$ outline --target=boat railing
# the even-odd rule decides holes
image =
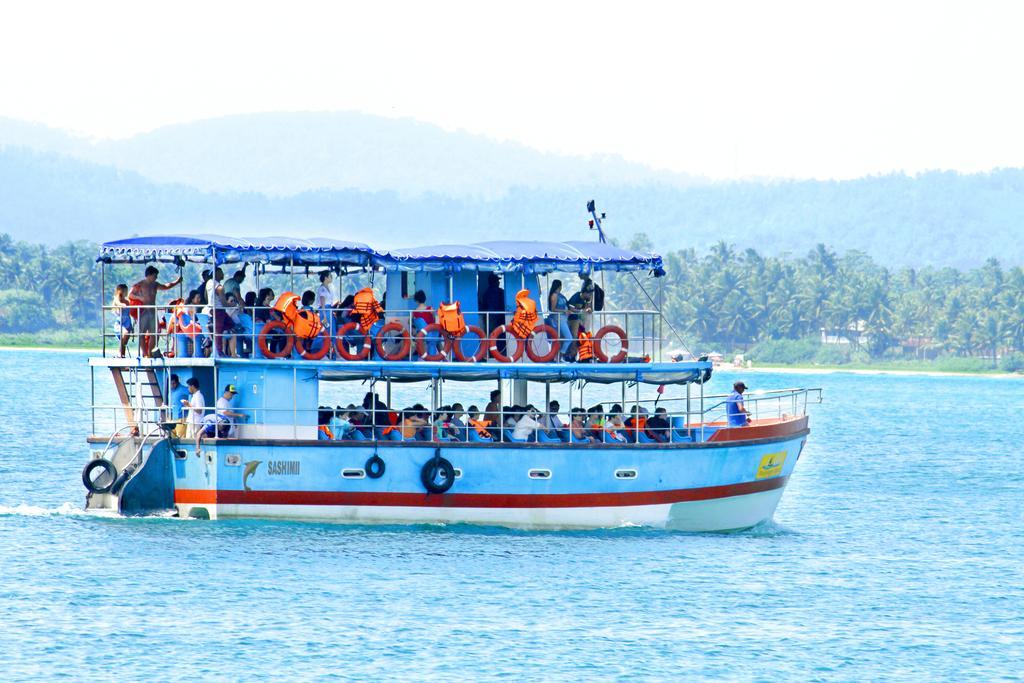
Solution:
[[[580,415],[586,422],[580,427],[583,441],[614,444],[657,443],[660,437],[671,443],[707,441],[719,429],[727,426],[724,395],[706,397],[702,407],[696,397],[687,405],[677,405],[687,398],[646,399],[622,405],[621,426],[608,421],[615,419],[608,409],[598,416],[592,407],[553,412],[537,410],[529,411],[530,417],[542,425],[562,425],[538,430],[528,441],[543,443],[581,443],[570,432],[574,416]],[[368,424],[354,426],[359,433],[333,434],[330,419],[350,409],[321,407],[317,408],[231,408],[233,412],[245,415],[245,419],[227,420],[224,424],[234,428],[226,438],[263,438],[283,441],[324,439],[329,433],[332,440],[377,442],[406,441],[437,443],[464,441],[478,442],[469,432],[477,430],[469,424],[465,411],[460,413],[461,424],[438,422],[442,412],[425,409],[401,411],[355,408]],[[799,418],[806,414],[807,405],[821,402],[821,388],[754,391],[743,398],[755,424]],[[526,413],[506,411],[503,406],[493,414],[499,426],[487,426],[494,443],[519,443],[514,437],[515,425]],[[194,439],[201,426],[201,418],[216,411],[215,406],[199,409],[194,418],[187,408],[177,422],[183,425],[178,438]],[[669,426],[660,431],[628,424],[629,420],[642,417],[646,422],[658,412]],[[122,405],[96,405],[93,410],[110,410],[116,435],[125,429],[117,426]],[[143,428],[154,429],[160,426],[156,419],[140,423]],[[161,413],[160,421],[175,421]],[[594,405],[611,406],[615,403],[606,401]],[[647,412],[634,411],[635,405]],[[422,425],[418,416],[426,416]],[[398,423],[390,424],[395,416]]]
[[[665,343],[660,312],[645,309],[609,310],[563,314],[539,314],[532,333],[525,339],[516,338],[511,329],[513,312],[462,311],[468,330],[457,338],[443,331],[437,323],[428,323],[424,314],[410,309],[386,310],[367,335],[355,320],[334,308],[316,313],[318,334],[304,339],[281,320],[280,312],[271,307],[241,307],[214,309],[189,305],[180,317],[173,307],[164,305],[123,307],[103,306],[103,356],[121,357],[123,337],[127,339],[123,354],[136,357],[152,356],[157,349],[164,357],[335,360],[385,359],[394,361],[437,360],[510,361],[563,363],[587,360],[580,355],[579,326],[592,335],[593,362],[630,362],[660,360]],[[149,331],[139,328],[143,321],[148,321]]]

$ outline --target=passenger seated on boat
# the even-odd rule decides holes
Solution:
[[[451,407],[450,426],[449,432],[453,438],[459,441],[468,441],[467,426],[465,420],[465,411],[461,403],[455,403]]]
[[[598,441],[587,424],[587,412],[580,408],[574,408],[570,414],[570,423],[568,431],[570,442],[593,443]]]
[[[532,441],[536,440],[536,432],[542,426],[537,419],[537,412],[535,406],[527,405],[524,410],[520,412],[512,432],[513,439],[519,441]]]
[[[655,441],[661,443],[667,443],[670,439],[670,425],[667,414],[667,410],[663,407],[655,408],[655,413],[646,422],[646,431],[650,438]]]
[[[549,434],[553,434],[564,428],[564,425],[559,417],[558,413],[560,408],[560,404],[557,400],[553,400],[548,404],[547,413],[540,418],[542,429]]]
[[[318,410],[318,440],[334,440],[335,436],[329,425],[333,412],[329,407],[320,406]]]
[[[352,421],[352,413],[353,405],[343,409],[342,406],[337,406],[329,422],[329,424],[335,440],[347,440],[354,437],[356,430],[356,426]]]
[[[627,436],[630,441],[637,442],[641,440],[642,436],[646,436],[646,428],[647,418],[640,405],[634,405],[631,411],[631,415],[625,422]]]
[[[493,440],[492,435],[488,428],[490,424],[483,418],[476,405],[471,405],[467,412],[467,423],[469,427],[467,431],[469,442],[489,442]]]
[[[499,426],[501,409],[500,404],[501,393],[500,390],[492,390],[490,394],[490,399],[484,410],[484,419],[493,427]]]
[[[422,405],[417,404],[413,406],[402,411],[399,425],[392,425],[384,428],[383,433],[385,437],[395,440],[417,440],[420,430],[431,424],[426,417],[426,412]]]
[[[374,429],[384,430],[388,427],[397,425],[398,419],[391,420],[391,409],[373,392],[367,392],[362,403],[362,408],[368,413],[368,423],[373,425]]]
[[[453,441],[450,422],[451,410],[451,406],[443,406],[432,415],[431,436],[430,440],[435,441]]]
[[[625,425],[622,418],[620,407],[616,405],[605,422],[603,434],[605,443],[610,442],[625,443],[627,439],[624,433],[625,429]],[[617,412],[615,408],[620,408]]]
[[[744,426],[750,424],[749,412],[745,407],[743,396],[747,386],[741,381],[736,381],[733,386],[733,391],[726,400],[726,410],[729,427]]]
[[[597,404],[589,410],[586,423],[593,437],[598,440],[602,440],[603,431],[605,420],[603,405]]]

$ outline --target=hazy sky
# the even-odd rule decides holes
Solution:
[[[235,113],[284,110],[352,110],[418,119],[553,151],[580,154],[611,153],[664,168],[719,177],[767,176],[848,177],[887,171],[950,168],[968,171],[1024,164],[1023,3],[810,2],[582,3],[296,2],[55,3],[35,1],[5,4],[0,11],[0,115],[32,120],[94,136],[123,137],[166,124]]]

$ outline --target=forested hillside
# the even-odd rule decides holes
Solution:
[[[500,199],[456,199],[433,194],[404,199],[394,192],[318,191],[287,197],[272,197],[256,193],[204,193],[187,186],[154,184],[139,175],[51,154],[9,148],[0,150],[0,230],[18,238],[55,244],[70,239],[102,240],[163,231],[338,236],[391,246],[451,241],[475,241],[500,237],[530,239],[587,239],[584,205],[590,194],[583,192],[513,189]],[[886,266],[977,268],[996,253],[1006,265],[1024,265],[1024,170],[1007,169],[985,174],[930,173],[914,178],[896,175],[837,182],[730,183],[691,187],[645,186],[602,189],[597,202],[610,214],[606,225],[612,235],[648,234],[660,250],[705,249],[721,240],[743,249],[753,246],[765,255],[802,254],[821,241],[840,251],[858,249]]]

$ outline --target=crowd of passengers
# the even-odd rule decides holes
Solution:
[[[473,404],[466,408],[460,403],[443,406],[433,412],[419,404],[397,411],[392,410],[374,394],[367,393],[361,405],[338,406],[333,409],[322,405],[319,410],[318,435],[319,440],[361,440],[494,442],[638,443],[662,443],[689,439],[684,430],[674,430],[665,407],[656,408],[653,414],[641,405],[634,405],[628,413],[617,403],[606,412],[600,403],[588,409],[573,408],[563,421],[558,401],[550,401],[546,411],[540,411],[534,406],[500,406],[500,391],[494,390],[483,411]]]
[[[179,286],[183,277],[164,283],[159,282],[159,270],[154,266],[147,266],[143,278],[130,287],[124,283],[116,285],[111,305],[114,315],[115,330],[119,339],[119,357],[126,357],[132,336],[138,334],[141,356],[153,356],[158,349],[158,336],[174,339],[174,345],[167,350],[177,357],[250,357],[254,355],[253,338],[267,322],[282,321],[282,314],[273,308],[276,298],[274,290],[266,286],[257,291],[243,291],[247,276],[247,263],[227,277],[221,268],[202,271],[201,282],[184,297],[173,300],[165,308],[157,309],[157,293]],[[584,360],[577,341],[581,332],[590,326],[590,314],[603,309],[604,291],[588,277],[582,277],[579,290],[569,298],[564,295],[562,280],[552,280],[547,297],[547,315],[544,322],[557,330],[559,339],[573,341],[563,345],[562,360]],[[320,284],[316,290],[305,290],[301,296],[301,309],[315,314],[333,334],[348,322],[365,322],[352,294],[339,301],[332,290],[334,275],[330,270],[319,273]],[[496,273],[488,273],[488,282],[477,303],[482,316],[482,329],[489,335],[506,322],[507,310],[505,292]],[[415,308],[410,312],[414,334],[436,321],[435,312],[423,290],[414,292]],[[270,340],[271,348],[284,347],[284,338]],[[360,344],[363,338],[357,334],[350,340],[353,345]],[[497,345],[504,354],[504,341]]]

